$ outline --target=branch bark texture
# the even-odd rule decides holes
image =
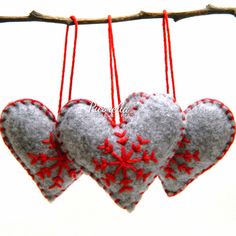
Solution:
[[[0,16],[0,23],[13,22],[39,22],[58,23],[62,24],[73,25],[73,21],[69,18],[45,15],[35,11],[33,11],[27,16]],[[217,7],[210,4],[203,9],[195,10],[191,11],[175,12],[168,12],[168,16],[176,22],[180,20],[192,17],[216,14],[228,14],[232,15],[236,18],[236,8],[228,7]],[[139,20],[146,19],[163,18],[163,12],[152,12],[140,11],[140,12],[132,15],[113,17],[112,20],[114,22],[121,22]],[[83,18],[79,18],[78,21],[79,24],[100,24],[107,23],[107,17],[105,18],[89,19]]]

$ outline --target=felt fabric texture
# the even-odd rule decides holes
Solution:
[[[68,159],[66,154],[61,150],[60,145],[57,141],[54,134],[56,121],[51,111],[40,102],[29,99],[22,100],[19,100],[9,104],[2,112],[0,126],[3,139],[5,143],[16,158],[28,172],[36,183],[44,196],[49,200],[53,200],[63,192],[73,181],[79,177],[81,170],[79,167],[74,167],[73,163]]]
[[[203,99],[191,105],[185,110],[186,124],[185,136],[182,141],[175,155],[166,166],[162,170],[160,176],[163,186],[168,196],[173,196],[180,192],[198,176],[216,164],[225,154],[227,152],[233,141],[235,136],[235,121],[232,112],[222,103],[216,100],[210,99]]]
[[[74,162],[76,164],[83,167],[84,172],[90,174],[110,195],[117,204],[123,208],[131,211],[139,201],[142,195],[153,181],[155,177],[159,174],[161,166],[165,165],[174,154],[178,143],[183,137],[183,114],[179,106],[175,103],[171,97],[164,95],[145,95],[143,92],[129,96],[123,105],[123,109],[127,107],[129,111],[120,125],[113,125],[112,120],[108,113],[98,111],[93,107],[91,107],[92,102],[83,99],[71,101],[64,106],[59,114],[57,128],[56,128],[58,139],[62,144],[62,148]],[[131,101],[136,100],[134,105]]]

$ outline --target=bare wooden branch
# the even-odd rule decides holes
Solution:
[[[56,23],[72,25],[73,21],[69,18],[51,16],[42,14],[35,11],[33,11],[27,16],[0,16],[0,23],[13,22],[29,22],[36,21],[41,22]],[[224,7],[217,7],[210,4],[203,9],[190,11],[176,12],[168,12],[168,16],[175,21],[177,21],[191,17],[207,15],[218,14],[228,14],[232,15],[236,17],[236,8]],[[163,18],[163,12],[150,12],[140,11],[140,12],[132,15],[124,16],[120,16],[112,18],[112,22],[121,22],[137,20],[146,19]],[[107,18],[88,19],[84,18],[79,18],[78,20],[79,24],[100,24],[107,23]]]

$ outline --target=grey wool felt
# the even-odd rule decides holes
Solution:
[[[78,168],[74,167],[72,162],[67,158],[66,154],[61,151],[60,144],[56,141],[54,133],[56,121],[52,113],[42,103],[29,99],[23,99],[9,104],[3,111],[1,117],[1,124],[0,122],[1,133],[4,141],[16,158],[28,172],[36,183],[45,197],[50,201],[54,199],[58,196],[80,175],[81,171],[79,167]]]
[[[175,155],[166,166],[162,169],[160,177],[164,188],[168,196],[173,196],[180,192],[198,176],[218,162],[226,153],[234,140],[235,132],[235,123],[232,112],[225,105],[218,101],[211,99],[205,99],[195,103],[187,108],[185,112],[186,118],[186,133]]]
[[[124,120],[120,125],[112,125],[111,118],[107,113],[97,112],[95,108],[91,106],[92,102],[85,100],[78,100],[72,101],[65,105],[58,117],[57,134],[59,139],[62,144],[62,148],[77,165],[83,167],[84,172],[90,174],[110,195],[117,204],[123,208],[131,211],[139,201],[142,195],[160,172],[161,167],[167,163],[169,159],[173,156],[178,143],[182,139],[183,133],[183,114],[180,108],[169,96],[163,95],[146,95],[142,93],[130,95],[123,105],[123,109],[128,108],[128,113],[123,116]]]

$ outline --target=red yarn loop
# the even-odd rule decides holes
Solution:
[[[117,96],[118,105],[122,104],[121,103],[120,93],[119,82],[117,66],[115,52],[114,42],[113,38],[112,23],[112,19],[110,15],[108,17],[108,29],[109,47],[110,66],[111,88],[111,93],[112,111],[112,120],[114,124],[116,123],[115,112],[115,108],[114,89],[114,78],[113,71],[114,70],[115,75],[115,79]],[[122,118],[122,115],[119,108],[119,118],[121,124],[123,120]],[[113,65],[114,65],[114,69],[113,69]]]
[[[71,70],[70,79],[69,90],[68,101],[72,100],[71,99],[72,94],[73,82],[74,69],[76,52],[77,39],[78,31],[78,22],[75,16],[70,16],[71,20],[73,21],[75,26],[74,41],[73,51],[72,60]],[[66,28],[65,41],[64,46],[63,63],[62,70],[61,83],[59,97],[58,113],[60,112],[61,108],[63,94],[64,84],[65,71],[66,65],[67,53],[68,37],[69,29],[69,25],[67,25]]]
[[[164,10],[163,13],[163,21],[162,25],[163,27],[163,32],[164,50],[165,70],[166,82],[167,94],[169,94],[169,80],[168,73],[169,75],[168,66],[168,57],[169,55],[170,70],[171,76],[172,90],[173,94],[173,98],[176,100],[175,84],[174,77],[173,64],[172,57],[171,42],[169,24],[168,15],[166,10]]]

